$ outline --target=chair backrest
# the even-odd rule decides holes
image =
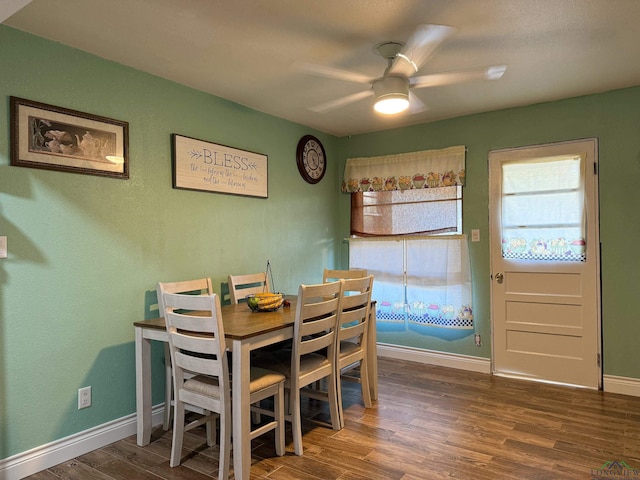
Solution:
[[[210,295],[214,293],[213,291],[211,279],[207,277],[198,279],[175,282],[159,282],[157,285],[157,296],[159,312],[160,316],[164,316],[165,306],[163,299],[163,295],[167,293],[173,294],[175,293],[184,294],[188,293],[194,295],[201,295],[203,294]]]
[[[324,269],[323,276],[323,283],[344,279],[361,278],[365,277],[369,274],[366,269],[337,270],[328,269]]]
[[[226,348],[219,296],[215,294],[207,295],[192,295],[163,293],[164,314],[169,338],[169,346],[173,368],[174,388],[178,391],[183,384],[185,379],[198,374],[218,377],[218,382],[220,389],[220,400],[228,402],[227,394],[230,390],[230,381]],[[199,315],[194,315],[193,311],[198,311]]]
[[[245,299],[246,296],[251,294],[260,293],[271,292],[271,286],[266,272],[260,272],[260,273],[240,275],[229,275],[228,280],[231,304],[236,304]]]
[[[292,359],[292,370],[298,370],[300,357],[310,353],[320,353],[327,349],[323,354],[332,361],[335,357],[338,324],[340,315],[342,298],[342,281],[337,281],[315,285],[300,285],[298,294],[294,327],[294,333]]]
[[[362,278],[345,279],[341,280],[343,287],[343,296],[341,306],[339,340],[351,340],[358,344],[362,345],[366,344],[366,336],[371,305],[371,300],[373,281],[373,274]]]

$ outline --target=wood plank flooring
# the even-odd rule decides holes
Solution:
[[[343,381],[346,427],[339,432],[310,421],[306,422],[303,439],[305,451],[302,457],[294,456],[291,434],[287,431],[287,454],[283,457],[275,456],[271,433],[253,442],[251,478],[255,480],[416,480],[453,478],[474,480],[640,478],[640,398],[581,389],[527,382],[435,366],[429,366],[390,359],[380,359],[379,398],[372,409],[363,409],[358,384]],[[217,447],[206,447],[203,429],[187,433],[181,466],[171,469],[169,465],[171,434],[158,427],[154,431],[151,445],[143,448],[137,446],[133,436],[31,476],[31,480],[84,479],[217,479]],[[305,416],[322,420],[328,417],[323,402],[312,401],[305,406]]]

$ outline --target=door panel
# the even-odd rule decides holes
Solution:
[[[562,305],[543,303],[507,302],[506,309],[507,316],[510,320],[510,324],[514,325],[518,323],[528,325],[532,328],[536,326],[540,326],[540,328],[563,328],[568,329],[581,327],[582,307],[578,305]]]
[[[512,271],[505,275],[506,282],[505,293],[511,294],[532,295],[567,296],[581,296],[581,276],[577,273],[523,272]]]
[[[492,287],[492,360],[494,374],[597,388],[601,387],[599,249],[596,172],[597,168],[597,143],[595,139],[490,152],[490,215]],[[566,187],[556,178],[549,182],[549,172],[554,170],[554,159],[567,171],[572,170],[581,185]],[[557,198],[573,202],[568,208],[570,214],[564,217],[555,203]],[[521,181],[518,177],[520,164],[527,176]],[[573,241],[566,232],[584,237]],[[537,241],[527,238],[528,234],[541,236]],[[534,178],[541,164],[539,179]],[[503,180],[509,184],[503,189]]]
[[[555,334],[539,333],[528,331],[511,330],[507,332],[507,344],[506,348],[509,353],[514,353],[521,354],[522,360],[526,356],[530,357],[534,355],[542,356],[541,360],[549,362],[555,359],[543,357],[553,357],[574,360],[581,360],[583,351],[581,338],[573,336],[563,336]],[[530,358],[526,361],[532,361]]]

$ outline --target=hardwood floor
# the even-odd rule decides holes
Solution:
[[[527,382],[435,366],[429,366],[389,359],[380,359],[379,398],[372,409],[365,410],[361,403],[358,384],[343,381],[346,427],[339,432],[307,421],[303,439],[305,451],[301,458],[294,455],[290,431],[287,432],[287,455],[275,457],[271,433],[253,443],[252,479],[294,480],[415,480],[453,478],[468,480],[640,478],[640,398],[595,391]],[[157,427],[149,446],[142,448],[130,437],[29,477],[33,480],[76,479],[217,479],[217,447],[206,447],[203,429],[187,433],[181,467],[169,468],[171,433]],[[307,404],[306,415],[321,419],[328,417],[322,401]]]

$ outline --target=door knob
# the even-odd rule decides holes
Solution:
[[[495,276],[496,280],[498,284],[502,284],[504,279],[504,277],[502,273],[497,273]]]

